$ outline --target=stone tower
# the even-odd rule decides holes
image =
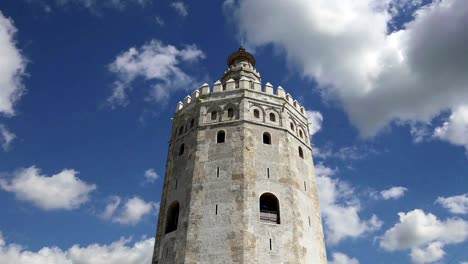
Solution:
[[[228,67],[221,80],[213,84],[212,91],[206,83],[177,105],[169,148],[165,178],[153,257],[153,264],[174,263],[212,263],[216,264],[235,263],[256,263],[327,264],[326,255],[312,154],[305,109],[279,86],[275,94],[273,86],[267,82],[262,90],[260,73],[255,68],[255,57],[241,48],[228,57]]]

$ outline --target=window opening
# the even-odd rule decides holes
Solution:
[[[219,178],[219,167],[217,167],[217,178]]]
[[[217,118],[217,112],[216,111],[212,111],[211,114],[211,120],[216,120]]]
[[[190,128],[193,128],[194,126],[194,121],[196,120],[192,119],[190,121]]]
[[[175,230],[177,230],[178,221],[179,213],[179,203],[176,201],[169,206],[167,214],[166,223],[165,234],[169,233]]]
[[[274,113],[270,113],[269,115],[270,119],[270,121],[275,122],[276,122],[276,117]]]
[[[263,143],[266,144],[271,144],[271,135],[269,133],[265,132],[263,134]]]
[[[304,159],[304,156],[303,151],[301,147],[298,147],[299,156],[303,159]]]
[[[217,132],[217,143],[224,143],[225,141],[225,132],[222,130],[221,130]]]
[[[290,126],[291,130],[294,131],[294,125],[291,121]]]
[[[270,170],[271,169],[267,168],[267,178],[270,178]]]
[[[301,138],[303,138],[303,134],[302,130],[299,130],[300,139]]]
[[[184,154],[185,146],[184,144],[181,144],[179,150],[179,156],[183,155]]]
[[[218,205],[216,203],[215,215],[217,215],[218,209]]]
[[[234,114],[234,110],[231,108],[229,108],[228,111],[228,118],[232,118]]]
[[[272,250],[272,241],[270,237],[269,242],[270,250]]]
[[[275,195],[274,195],[270,193],[265,193],[260,196],[260,220],[264,222],[280,224],[280,217],[279,204],[278,200]]]
[[[254,117],[256,118],[260,118],[260,113],[258,109],[255,109],[254,112]]]

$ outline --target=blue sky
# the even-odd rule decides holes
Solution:
[[[341,0],[253,1],[241,0],[211,1],[208,5],[185,1],[141,0],[96,1],[91,0],[7,0],[0,3],[0,192],[0,263],[145,263],[151,257],[173,113],[178,102],[205,82],[212,84],[220,78],[226,67],[226,57],[242,43],[255,55],[263,83],[270,82],[276,87],[281,85],[309,110],[315,164],[330,264],[385,263],[468,263],[468,45],[468,2],[461,0],[422,1],[382,0],[345,1]]]

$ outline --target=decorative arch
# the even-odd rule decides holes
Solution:
[[[206,115],[206,122],[217,122],[221,120],[222,110],[218,105],[211,107],[207,110]]]
[[[265,120],[265,111],[261,105],[257,104],[251,103],[249,108],[249,112],[250,112],[253,118],[253,119],[262,121],[263,123]],[[259,113],[259,115],[257,118],[255,115],[255,111],[256,109]]]
[[[239,109],[238,104],[231,103],[224,106],[223,111],[222,119],[224,120],[228,120],[239,119]]]
[[[273,194],[268,192],[266,192],[261,195],[259,199],[260,221],[270,223],[280,224],[280,206],[278,198]]]

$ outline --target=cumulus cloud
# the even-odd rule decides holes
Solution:
[[[457,145],[464,146],[468,154],[468,105],[464,106],[460,106],[453,110],[449,118],[440,126],[435,128],[433,136],[437,138],[451,143]]]
[[[133,47],[117,56],[115,60],[109,66],[109,70],[116,75],[117,79],[114,83],[112,95],[106,100],[111,107],[128,105],[128,94],[132,89],[131,83],[135,80],[140,78],[148,82],[152,85],[146,100],[152,100],[160,102],[168,98],[171,92],[180,89],[186,89],[194,85],[195,79],[182,70],[180,64],[186,63],[192,63],[204,58],[204,54],[197,46],[193,45],[186,46],[180,49],[171,45],[165,45],[158,40],[153,40],[139,48]]]
[[[399,222],[385,232],[380,241],[380,247],[387,251],[391,251],[411,249],[411,257],[414,263],[428,263],[436,261],[440,259],[444,256],[443,245],[461,243],[468,239],[468,222],[462,219],[456,218],[449,218],[444,221],[439,220],[436,216],[430,213],[426,213],[422,210],[416,209],[407,213],[399,212]]]
[[[328,262],[330,263],[328,264],[359,264],[359,261],[355,258],[351,258],[345,254],[339,252],[335,252],[334,254],[333,252],[333,260]]]
[[[385,200],[394,199],[398,199],[404,196],[405,194],[408,190],[407,188],[399,186],[395,187],[392,187],[386,190],[381,191],[380,193],[381,197]]]
[[[160,178],[159,174],[152,168],[148,169],[147,169],[144,174],[145,182],[152,183],[156,181],[156,180]]]
[[[79,245],[75,245],[65,251],[57,247],[44,247],[37,251],[29,251],[24,249],[23,246],[16,244],[7,244],[0,233],[0,263],[13,264],[69,264],[73,263],[80,264],[122,264],[120,263],[133,264],[150,263],[154,244],[154,239],[142,239],[131,244],[131,239],[122,238],[107,245],[93,244],[83,247]]]
[[[27,62],[25,58],[17,47],[16,42],[14,38],[17,31],[16,27],[14,25],[12,20],[4,16],[0,10],[0,91],[0,114],[8,115],[10,116],[15,114],[14,108],[15,104],[24,92],[24,86],[22,80],[25,74],[25,70]]]
[[[52,176],[42,175],[40,169],[34,166],[16,171],[11,179],[0,178],[0,188],[5,191],[14,193],[17,199],[29,202],[42,209],[47,210],[65,209],[67,210],[76,209],[89,200],[90,192],[96,189],[96,185],[87,183],[80,180],[77,176],[78,172],[72,169],[66,169]]]
[[[180,16],[185,17],[188,15],[188,8],[186,4],[182,2],[178,1],[176,2],[172,2],[170,6],[177,12]]]
[[[465,194],[448,197],[438,197],[436,201],[436,203],[440,204],[441,205],[452,213],[457,214],[468,214],[468,193]]]
[[[151,202],[147,202],[136,196],[127,200],[125,204],[121,204],[121,198],[117,196],[113,196],[108,203],[100,216],[104,219],[114,222],[126,225],[134,225],[141,221],[142,218],[154,210],[159,210],[159,203]]]
[[[9,130],[5,125],[1,124],[0,125],[0,144],[2,147],[4,151],[8,151],[10,148],[10,146],[15,139],[16,137],[16,135]]]
[[[312,136],[316,133],[321,130],[322,127],[323,117],[321,113],[317,111],[306,111],[307,116],[308,120],[309,130],[310,136]]]
[[[352,161],[361,160],[373,155],[379,154],[373,147],[364,145],[356,146],[344,146],[339,148],[335,148],[330,144],[326,144],[323,146],[313,148],[313,152],[314,158],[325,159],[331,159],[329,158],[338,159],[344,161]]]
[[[305,0],[291,1],[271,0],[260,0],[256,1],[240,0],[234,3],[228,0],[231,9],[228,13],[235,17],[235,24],[250,46],[259,47],[271,44],[284,52],[290,64],[296,68],[305,76],[316,81],[322,94],[325,98],[338,100],[354,125],[358,128],[363,136],[373,136],[392,122],[407,123],[429,122],[448,109],[456,116],[468,103],[468,63],[464,55],[468,52],[466,28],[468,27],[468,2],[463,0],[447,0],[435,1],[423,7],[419,4],[411,5],[414,12],[405,16],[413,19],[399,29],[388,31],[389,25],[398,19],[400,5],[395,5],[395,1],[368,0],[358,1],[326,0],[313,1]],[[459,119],[461,123],[455,126],[455,119],[447,132],[436,133],[453,144],[466,144],[465,140],[459,137],[466,127],[466,122]],[[449,129],[458,130],[449,133]]]
[[[327,241],[331,244],[335,244],[347,238],[356,238],[373,231],[378,230],[382,225],[382,221],[374,214],[370,219],[366,220],[361,219],[360,215],[361,207],[360,203],[352,187],[348,184],[336,178],[332,178],[336,171],[319,164],[315,166],[315,170],[317,177],[317,182],[322,214],[324,220],[326,237]]]

